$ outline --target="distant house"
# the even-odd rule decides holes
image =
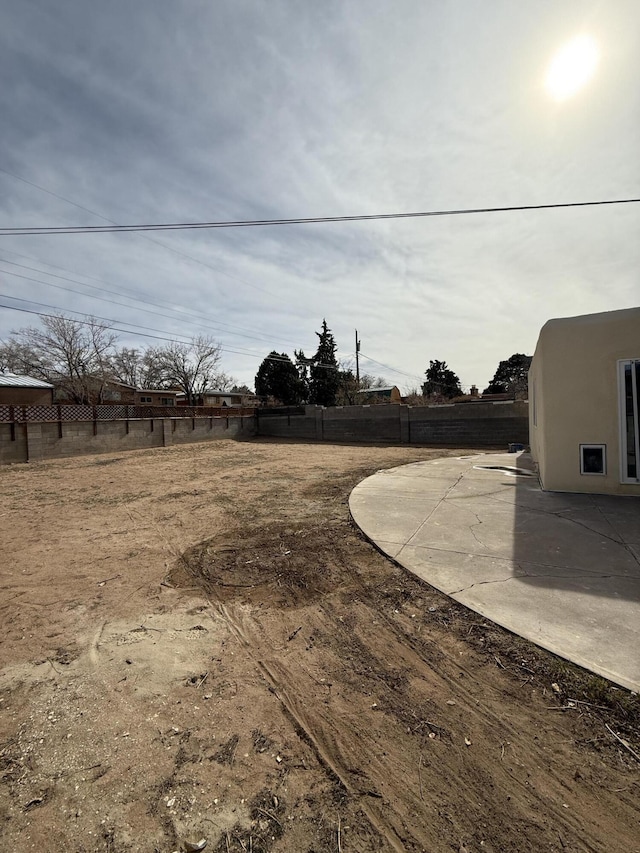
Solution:
[[[487,402],[501,402],[512,401],[516,399],[516,395],[515,392],[509,392],[487,393],[483,392],[481,397],[477,399]]]
[[[201,406],[226,407],[249,407],[258,405],[258,399],[255,395],[238,392],[234,392],[217,390],[208,390],[202,394],[198,395],[196,405]],[[185,393],[181,392],[177,394],[177,406],[188,406]]]
[[[0,375],[0,404],[5,405],[53,405],[54,386],[47,382],[29,376],[6,373]]]
[[[209,406],[238,407],[242,407],[242,394],[238,393],[224,392],[222,391],[213,390],[205,392],[202,396],[202,405]]]
[[[81,402],[91,405],[115,403],[116,404],[134,404],[136,387],[113,379],[107,379],[96,376],[85,376],[80,378],[52,377],[55,390],[55,402],[63,404],[73,404]]]
[[[529,407],[531,452],[536,463],[543,488],[553,491],[584,492],[640,496],[640,307],[623,310],[551,320],[542,327],[529,373]]]
[[[100,390],[96,389],[92,389],[94,402],[98,402],[98,393],[101,398],[100,402],[106,403],[131,404],[135,404],[136,387],[114,380],[109,379],[100,383]]]
[[[135,394],[135,403],[138,405],[146,405],[166,407],[175,407],[177,404],[177,399],[179,392],[174,390],[158,389],[136,389]]]
[[[357,399],[359,404],[365,403],[402,403],[402,397],[397,386],[392,386],[377,388],[364,389],[357,392]]]

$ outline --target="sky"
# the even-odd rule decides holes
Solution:
[[[112,0],[105,4],[79,0],[25,0],[4,5],[0,42],[0,227],[121,224],[343,216],[640,198],[640,4],[635,0],[429,0],[323,0],[319,3],[284,0]],[[314,353],[323,317],[335,336],[340,360],[353,365],[356,328],[361,340],[361,369],[407,391],[419,387],[431,359],[445,360],[466,386],[486,387],[500,361],[517,352],[533,353],[540,327],[550,318],[640,306],[640,204],[361,222],[151,233],[0,237],[0,338],[41,320],[29,311],[107,318],[119,330],[119,345],[143,348],[204,333],[222,344],[222,370],[251,387],[260,362],[270,351]],[[593,37],[600,57],[593,79],[571,98],[556,101],[544,87],[547,68],[558,48],[579,33]]]

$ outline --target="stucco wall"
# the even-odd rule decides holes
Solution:
[[[640,308],[549,321],[541,330],[529,375],[530,417],[530,441],[532,454],[538,466],[543,487],[548,490],[636,495],[640,493],[640,485],[620,483],[620,430],[618,376],[618,360],[640,358]],[[606,475],[585,475],[580,473],[580,444],[606,444],[607,470]]]

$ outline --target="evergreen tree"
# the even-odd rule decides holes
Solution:
[[[528,389],[528,372],[533,356],[517,353],[506,360],[500,362],[492,380],[483,393],[491,394],[498,393],[510,393],[526,398]]]
[[[263,361],[260,366],[255,381],[256,394],[266,403],[270,396],[284,405],[297,405],[305,400],[305,387],[294,364],[286,353],[279,353],[272,351]]]
[[[304,352],[301,348],[300,350],[294,350],[295,363],[304,389],[304,399],[307,400],[309,396],[309,382],[310,384],[309,368],[313,363],[313,359],[306,357]]]
[[[309,390],[309,402],[324,406],[335,406],[340,382],[338,365],[335,354],[337,349],[334,338],[324,319],[321,332],[317,334],[319,338],[319,344],[310,369]]]
[[[445,361],[431,360],[429,369],[426,372],[426,381],[422,387],[424,397],[440,397],[448,399],[461,395],[462,391],[459,378],[455,373],[448,368]]]

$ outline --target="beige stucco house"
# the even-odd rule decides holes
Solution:
[[[531,450],[544,490],[601,493],[623,495],[640,495],[640,307],[596,314],[550,320],[542,328],[529,372],[529,408]]]

